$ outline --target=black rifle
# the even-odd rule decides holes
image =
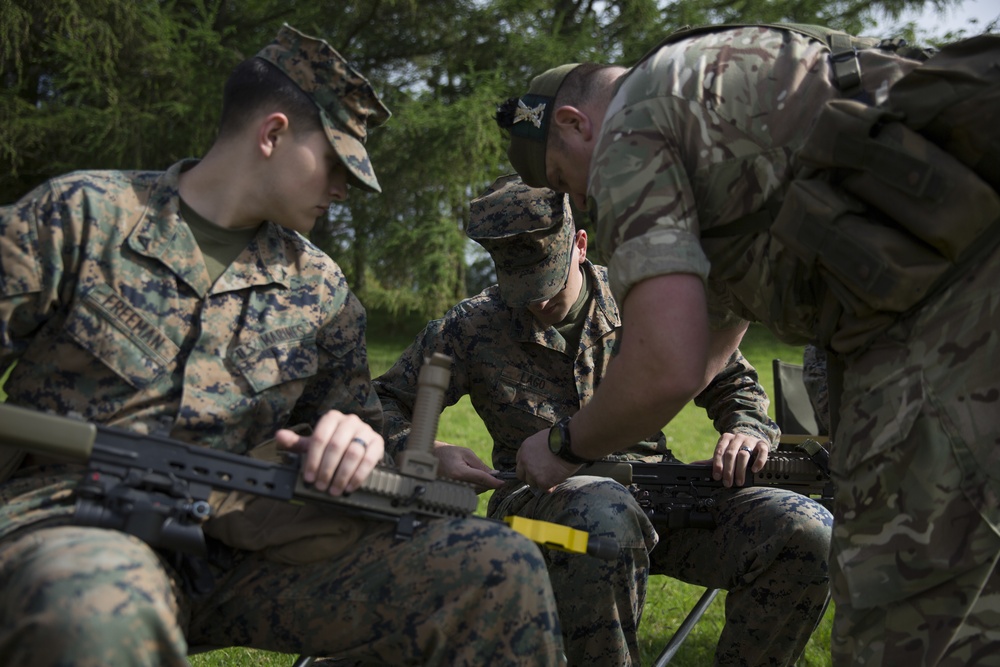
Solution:
[[[75,490],[76,504],[74,519],[76,524],[121,530],[142,539],[153,547],[200,555],[206,550],[201,525],[213,515],[208,499],[213,489],[243,492],[281,501],[320,503],[342,512],[396,522],[396,535],[405,539],[424,519],[471,516],[478,507],[478,497],[472,485],[437,477],[437,461],[431,450],[444,390],[449,382],[448,357],[436,354],[422,367],[408,449],[400,455],[397,468],[379,464],[355,492],[334,497],[308,486],[301,478],[298,458],[292,454],[287,463],[274,463],[152,435],[145,435],[0,403],[0,445],[17,446],[37,455],[87,464],[87,470]],[[587,553],[605,559],[617,558],[618,544],[564,527],[547,524],[522,533],[546,546]],[[568,530],[572,536],[572,544],[563,543]]]
[[[285,464],[272,463],[157,436],[144,435],[8,405],[0,403],[0,440],[40,455],[85,463],[88,469],[76,489],[75,524],[117,529],[137,536],[154,547],[199,554],[204,549],[201,525],[213,515],[208,499],[212,489],[243,492],[282,501],[323,503],[351,513],[399,520],[398,532],[405,537],[422,517],[467,516],[476,510],[478,499],[473,487],[446,479],[424,479],[379,465],[359,490],[335,498],[303,483],[297,461]]]
[[[743,486],[726,488],[722,481],[713,479],[711,464],[686,464],[678,462],[600,461],[584,465],[575,475],[588,475],[612,478],[627,487],[655,526],[662,529],[694,528],[712,528],[716,525],[710,511],[723,495],[745,487],[766,486],[793,491],[812,498],[829,509],[833,500],[833,486],[829,475],[828,452],[816,441],[807,438],[797,449],[780,449],[769,454],[766,465],[758,474],[751,471],[753,459],[748,463]],[[499,472],[494,475],[503,480],[517,479],[514,472]]]
[[[730,494],[741,488],[764,486],[790,490],[809,497],[829,508],[833,500],[833,486],[829,473],[827,451],[816,441],[808,439],[796,449],[779,449],[769,454],[764,468],[756,474],[751,471],[752,459],[748,464],[743,487],[725,487],[722,481],[712,478],[712,464],[687,464],[671,462],[621,462],[601,461],[584,466],[577,474],[611,477],[628,487],[653,524],[659,529],[700,528],[712,528],[716,525],[710,511],[725,494]]]

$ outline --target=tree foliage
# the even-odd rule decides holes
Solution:
[[[532,75],[557,64],[587,60],[630,64],[674,29],[693,24],[785,20],[827,24],[858,33],[875,34],[879,17],[897,18],[904,9],[924,6],[924,0],[682,0],[670,3],[659,0],[341,0],[334,4],[291,0],[0,0],[0,158],[7,168],[0,174],[0,202],[10,202],[47,177],[79,168],[164,168],[179,158],[204,154],[214,137],[223,83],[231,68],[269,41],[283,22],[326,39],[368,76],[394,114],[387,124],[373,132],[369,147],[384,192],[380,196],[353,191],[349,204],[334,208],[313,239],[341,264],[366,305],[401,315],[434,317],[483,281],[482,256],[470,264],[470,246],[464,235],[469,203],[496,177],[509,171],[502,136],[491,119],[496,103],[521,91]]]

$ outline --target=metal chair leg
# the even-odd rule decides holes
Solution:
[[[654,667],[665,667],[675,655],[686,638],[719,592],[719,589],[706,589],[698,601],[688,614],[685,619],[666,645],[654,663]]]

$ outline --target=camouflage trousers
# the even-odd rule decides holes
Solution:
[[[910,319],[896,324],[862,355],[844,360],[843,393],[831,463],[837,484],[831,579],[836,608],[833,647],[835,665],[940,666],[1000,665],[1000,575],[997,571],[1000,543],[1000,252],[994,255]]]
[[[717,526],[713,529],[679,529],[659,539],[653,527],[628,490],[616,482],[600,477],[576,476],[557,486],[551,493],[536,495],[525,486],[502,498],[489,509],[492,516],[517,515],[565,524],[595,535],[615,538],[622,547],[617,561],[602,561],[588,556],[553,550],[544,552],[557,601],[569,665],[640,665],[637,633],[646,596],[648,574],[664,574],[694,584],[727,590],[726,623],[717,646],[716,665],[792,665],[804,648],[827,606],[830,597],[827,563],[832,517],[822,506],[798,494],[775,489],[751,488],[724,494],[713,513]]]
[[[555,604],[538,547],[501,524],[480,519],[428,521],[411,539],[395,540],[391,523],[375,522],[357,548],[329,562],[294,566],[265,560],[257,554],[211,544],[210,586],[200,595],[188,595],[174,570],[143,542],[117,531],[70,526],[37,529],[0,543],[0,651],[4,665],[96,667],[143,665],[185,665],[188,646],[243,646],[310,655],[337,655],[376,665],[565,665]]]

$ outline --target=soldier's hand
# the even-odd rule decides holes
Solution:
[[[518,450],[516,471],[518,478],[533,488],[543,491],[548,491],[579,470],[581,466],[567,462],[554,455],[549,448],[548,443],[549,429],[544,429],[524,440]]]
[[[311,435],[301,436],[289,430],[283,429],[278,431],[275,436],[279,445],[303,455],[301,466],[303,479],[319,490],[337,496],[357,490],[382,458],[384,453],[384,442],[382,436],[355,415],[332,410],[322,416],[316,424]]]
[[[760,472],[767,460],[770,446],[768,442],[757,437],[746,434],[725,433],[720,438],[715,449],[711,462],[713,466],[712,474],[714,479],[723,481],[725,487],[741,486],[745,483],[747,466],[752,457],[754,461],[751,470],[755,473]]]
[[[439,462],[438,470],[440,475],[471,484],[476,487],[477,493],[482,493],[489,489],[497,489],[504,483],[492,475],[495,471],[482,461],[471,449],[442,442],[436,440],[433,452]]]

